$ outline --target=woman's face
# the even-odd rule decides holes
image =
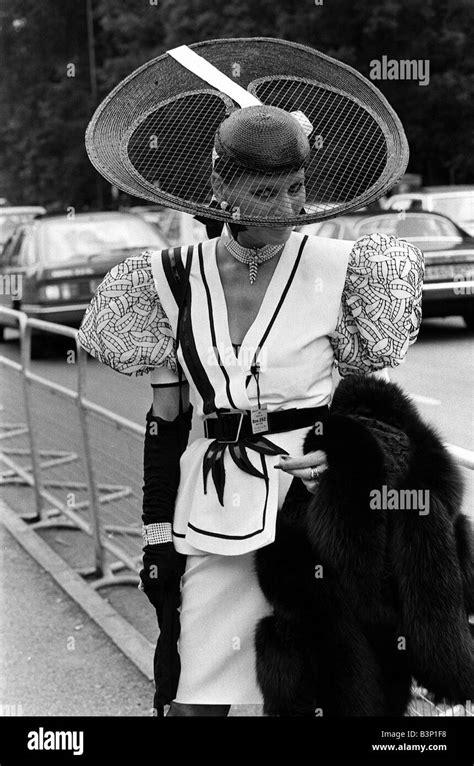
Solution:
[[[262,225],[267,217],[286,218],[299,215],[305,203],[306,197],[304,168],[279,176],[268,174],[254,174],[248,173],[240,175],[236,180],[226,184],[219,176],[220,183],[214,184],[214,191],[219,201],[226,201],[233,210],[237,222],[240,217],[251,217],[262,218]]]

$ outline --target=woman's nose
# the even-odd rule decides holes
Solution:
[[[275,209],[275,215],[278,215],[282,217],[286,217],[292,213],[292,199],[285,190],[278,195],[276,202]]]

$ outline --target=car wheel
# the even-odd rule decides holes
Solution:
[[[472,330],[474,329],[474,312],[472,313],[464,314],[463,317],[465,323],[468,328]]]

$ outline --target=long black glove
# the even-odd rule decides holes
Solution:
[[[172,421],[167,421],[152,414],[151,408],[146,416],[146,430],[144,446],[144,468],[143,507],[142,521],[144,525],[173,521],[174,505],[179,484],[180,476],[179,460],[187,445],[191,426],[193,408],[191,404],[185,413],[181,413]]]
[[[172,421],[167,421],[152,414],[152,409],[147,413],[144,449],[144,468],[143,507],[142,521],[146,527],[152,524],[172,524],[174,508],[180,477],[179,459],[187,444],[192,417],[192,405],[185,413],[181,413]],[[176,552],[171,542],[148,545],[144,546],[143,567],[140,573],[143,589],[152,604],[161,611],[165,595],[169,589],[179,587],[179,580],[184,570],[185,557]]]
[[[186,557],[176,552],[172,542],[145,546],[143,559],[144,567],[140,574],[146,595],[155,608],[160,631],[154,654],[154,670],[155,690],[153,706],[158,717],[164,716],[164,706],[170,703],[176,696],[181,667],[177,644],[180,633],[179,609],[181,601],[180,588],[180,580],[185,568]]]
[[[143,589],[149,600],[159,613],[162,609],[164,599],[169,592],[176,589],[179,594],[179,582],[185,567],[186,557],[181,554],[177,553],[172,542],[144,546],[143,552],[143,568],[140,572]],[[158,621],[161,628],[160,614],[158,615]]]
[[[179,637],[180,578],[184,572],[186,557],[176,552],[172,542],[144,545],[143,568],[140,573],[143,590],[156,610],[160,632],[155,653],[154,670],[156,689],[154,705],[158,715],[163,715],[163,706],[172,701],[176,693],[180,669],[177,641]],[[147,413],[144,452],[143,521],[144,525],[172,523],[176,496],[180,480],[179,459],[187,444],[192,416],[192,406],[187,412],[179,414],[174,421],[167,421],[153,415],[151,410]]]

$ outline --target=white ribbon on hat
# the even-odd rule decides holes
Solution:
[[[183,66],[217,89],[226,94],[243,108],[249,106],[262,105],[262,102],[237,83],[232,80],[226,75],[205,59],[197,54],[186,45],[183,45],[166,52]]]
[[[201,56],[197,54],[186,45],[182,45],[166,52],[183,66],[217,89],[224,93],[237,103],[242,108],[264,104],[260,100],[230,78]],[[313,125],[301,110],[289,112],[301,126],[308,137],[313,130]],[[213,164],[218,155],[213,149]]]

